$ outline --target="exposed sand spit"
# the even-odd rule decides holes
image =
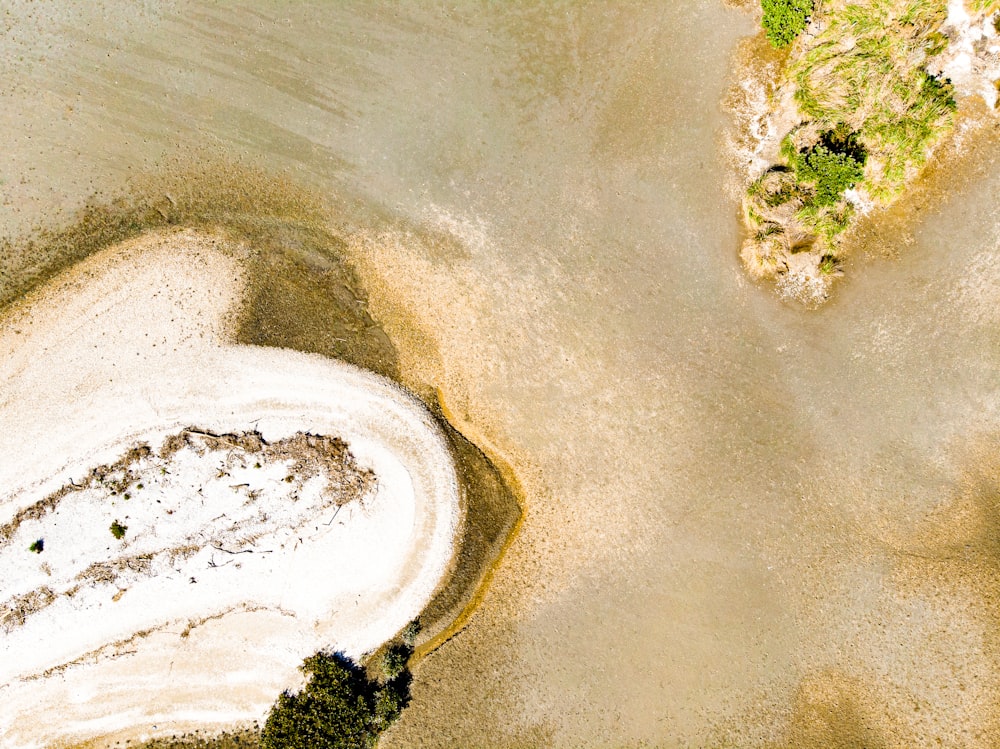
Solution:
[[[0,746],[27,747],[98,736],[144,735],[261,719],[280,690],[296,684],[300,660],[319,648],[332,646],[357,656],[380,645],[420,612],[448,570],[461,511],[451,455],[433,419],[417,401],[382,378],[328,359],[282,350],[228,344],[230,314],[243,289],[240,265],[218,240],[188,231],[149,236],[93,257],[9,312],[0,323],[0,547],[5,573],[0,605],[11,602],[0,637]],[[196,425],[172,450],[160,451],[165,439]],[[122,539],[112,537],[107,516],[127,528]],[[46,538],[42,553],[31,553],[23,541]],[[137,444],[151,449],[120,462]],[[118,464],[95,482],[93,469]]]

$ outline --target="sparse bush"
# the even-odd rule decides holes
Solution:
[[[127,530],[127,526],[123,525],[116,519],[110,526],[110,532],[117,540],[121,540],[124,536]]]
[[[44,549],[44,539],[40,538],[32,543],[29,547],[29,551],[36,553],[41,553]]]
[[[411,648],[415,645],[417,637],[421,631],[421,627],[419,620],[415,619],[406,626],[401,634],[401,638],[404,643]]]
[[[408,690],[395,686],[395,681],[380,689],[376,694],[374,716],[373,722],[379,731],[385,730],[399,718],[408,701]]]
[[[813,8],[813,0],[762,0],[763,15],[762,24],[765,30],[767,38],[774,47],[779,48],[789,45],[805,27]]]
[[[818,268],[819,272],[824,275],[830,275],[837,271],[837,263],[835,258],[830,255],[824,255],[821,259]]]
[[[386,680],[391,680],[396,678],[405,671],[412,650],[407,645],[394,645],[387,649],[382,657],[382,671],[383,675]]]

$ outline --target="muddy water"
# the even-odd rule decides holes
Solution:
[[[140,5],[107,1],[51,9],[16,3],[2,20],[3,221],[7,235],[23,238],[38,224],[58,225],[96,190],[113,196],[149,172],[237,163],[292,180],[318,196],[368,294],[368,310],[392,339],[390,366],[423,395],[436,391],[462,433],[511,463],[526,492],[526,519],[469,626],[418,666],[412,706],[383,742],[387,746],[914,746],[982,747],[996,731],[998,599],[995,585],[998,403],[1000,238],[992,198],[1000,187],[996,147],[985,147],[950,202],[929,201],[878,248],[899,258],[863,261],[833,303],[815,314],[782,305],[739,275],[736,207],[720,187],[728,177],[719,149],[727,119],[720,107],[736,45],[753,28],[749,17],[715,3],[370,4],[204,4],[178,1]],[[16,240],[0,264],[7,289],[46,262]],[[275,325],[299,331],[302,320],[276,316]],[[319,284],[298,284],[324,307]],[[150,208],[169,214],[173,196]]]

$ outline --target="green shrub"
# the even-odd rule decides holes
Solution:
[[[820,206],[832,205],[838,201],[845,190],[853,186],[863,178],[863,165],[848,154],[833,152],[821,144],[816,144],[801,160],[801,168],[797,169],[798,178],[805,182],[815,182],[816,186],[815,203]]]
[[[36,553],[41,553],[44,549],[44,539],[40,538],[32,543],[29,547],[29,551]]]
[[[308,678],[306,686],[298,693],[282,692],[268,717],[261,735],[261,746],[265,749],[370,749],[375,746],[378,735],[397,719],[409,698],[409,674],[404,670],[400,676],[385,684],[370,680],[363,669],[342,654],[319,652],[305,660],[301,668]]]
[[[784,47],[791,43],[795,38],[805,27],[813,8],[813,0],[762,0],[763,16],[762,23],[769,41],[776,48]]]
[[[127,530],[127,526],[122,525],[118,520],[114,520],[110,527],[110,531],[116,539],[121,540],[124,536]]]
[[[833,205],[840,199],[844,191],[862,180],[867,156],[863,148],[858,142],[856,134],[840,128],[823,133],[818,143],[798,153],[788,146],[790,142],[783,143],[783,152],[789,159],[799,181],[815,184],[815,194],[811,201],[813,205],[820,207]]]
[[[403,643],[411,648],[415,645],[417,637],[421,631],[421,626],[418,620],[415,619],[408,624],[406,628],[402,631],[401,636]]]

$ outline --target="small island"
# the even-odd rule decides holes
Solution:
[[[0,437],[0,562],[8,573],[0,587],[0,695],[8,707],[0,717],[3,746],[87,745],[239,730],[265,747],[312,746],[319,731],[350,737],[344,746],[366,746],[399,715],[408,698],[407,664],[423,638],[424,611],[449,583],[465,510],[450,441],[425,404],[386,378],[319,355],[234,342],[235,312],[246,296],[245,248],[220,233],[176,229],[146,233],[98,252],[4,310],[0,323],[0,376],[6,396],[0,415],[9,428]],[[321,703],[323,720],[311,723]]]
[[[775,281],[782,296],[812,305],[826,301],[833,279],[840,275],[845,253],[843,237],[858,216],[891,204],[904,192],[954,127],[961,97],[979,95],[995,110],[1000,69],[997,59],[1000,51],[1000,2],[989,0],[879,0],[762,0],[762,31],[778,57],[775,79],[764,82],[766,110],[747,170],[742,205],[746,236],[740,253],[750,276]]]

